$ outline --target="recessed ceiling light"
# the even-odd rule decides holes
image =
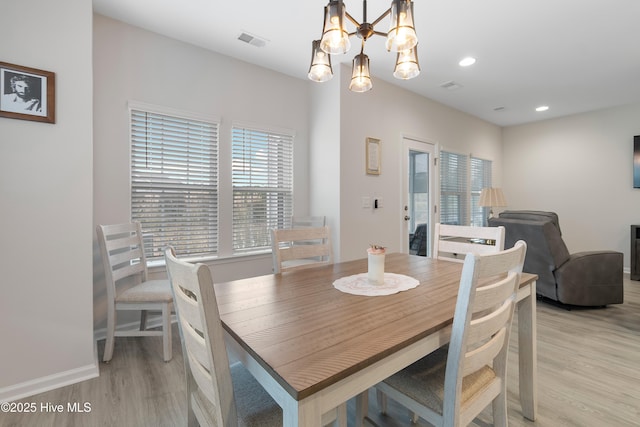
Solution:
[[[540,106],[535,109],[537,112],[541,112],[546,111],[549,109],[549,106],[543,105],[544,106]]]
[[[460,66],[465,67],[475,64],[476,60],[475,58],[471,57],[465,57],[467,58],[462,59],[459,63]]]

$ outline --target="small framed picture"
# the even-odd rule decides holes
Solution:
[[[380,140],[373,138],[366,138],[366,173],[370,175],[379,175],[381,172],[381,153]]]
[[[0,117],[37,121],[48,123],[55,123],[55,73],[17,65],[0,62]]]

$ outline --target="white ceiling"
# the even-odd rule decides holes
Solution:
[[[364,51],[370,58],[374,87],[379,78],[498,125],[507,126],[631,103],[640,102],[640,50],[638,44],[640,0],[414,0],[415,24],[419,39],[419,59],[422,71],[414,80],[400,81],[392,77],[395,55],[385,51],[384,38],[376,36],[368,40]],[[262,0],[92,0],[96,12],[139,27],[302,79],[306,79],[311,53],[311,41],[320,37],[326,0],[270,1]],[[369,0],[367,18],[371,23],[390,6],[390,0]],[[266,47],[258,48],[236,39],[243,31],[268,40]],[[339,62],[350,63],[361,43],[354,35],[351,50],[345,55],[332,57],[334,70]],[[345,0],[347,11],[358,21],[362,20],[362,1]],[[477,64],[462,69],[457,62],[468,55],[477,57]],[[439,86],[452,80],[462,87],[452,91]],[[377,31],[388,32],[388,17],[375,27]],[[535,107],[548,104],[549,110],[542,113],[535,112]]]

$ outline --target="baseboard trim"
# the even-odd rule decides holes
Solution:
[[[21,383],[0,389],[0,402],[9,402],[38,394],[62,387],[88,380],[99,376],[99,368],[97,356],[97,345],[94,345],[94,360],[92,364],[76,368],[66,371],[31,380]]]

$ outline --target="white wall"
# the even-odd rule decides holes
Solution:
[[[629,267],[630,244],[630,224],[640,224],[640,189],[633,189],[633,135],[640,135],[640,103],[524,125],[505,128],[503,132],[504,158],[504,190],[510,209],[530,209],[554,211],[558,213],[563,237],[571,253],[588,250],[608,249],[623,252],[625,269]]]
[[[340,106],[340,68],[336,67],[332,80],[322,83],[308,82],[311,86],[310,113],[310,159],[309,163],[310,183],[310,215],[327,216],[327,224],[331,229],[334,246],[334,259],[341,259],[339,239],[341,234],[340,221],[340,204],[341,182],[340,166],[341,160],[340,117],[341,113]]]
[[[0,263],[2,296],[0,303],[0,402],[16,398],[98,375],[94,355],[92,303],[92,179],[92,3],[81,0],[23,0],[4,7],[0,17],[0,39],[2,43],[2,61],[54,72],[56,76],[56,124],[49,124],[4,118],[0,118],[0,237],[3,249]]]
[[[295,130],[294,165],[295,198],[294,213],[301,215],[309,214],[309,112],[308,108],[309,82],[293,78],[140,29],[100,15],[94,15],[94,147],[95,177],[94,224],[130,222],[129,149],[129,121],[127,104],[130,100],[221,118],[220,139],[220,175],[222,179],[220,191],[220,254],[224,257],[231,257],[231,187],[222,183],[229,183],[231,175],[230,160],[230,137],[233,120]],[[272,269],[271,254],[265,256],[232,258],[212,262],[214,280],[221,281],[270,273]],[[103,328],[106,317],[105,285],[97,246],[94,250],[95,274],[95,328]],[[156,277],[165,275],[162,269]]]
[[[401,251],[402,235],[404,228],[402,197],[402,137],[406,136],[437,143],[442,148],[492,160],[494,184],[500,186],[502,175],[502,157],[501,128],[489,123],[374,78],[374,88],[367,93],[353,93],[348,90],[351,71],[344,64],[341,73],[340,122],[341,158],[340,175],[340,218],[341,236],[340,243],[341,259],[346,260],[364,257],[366,249],[371,242],[387,246],[389,251]],[[382,150],[381,175],[365,175],[365,141],[366,137],[380,138]],[[361,196],[382,197],[384,206],[376,210],[361,207]]]

